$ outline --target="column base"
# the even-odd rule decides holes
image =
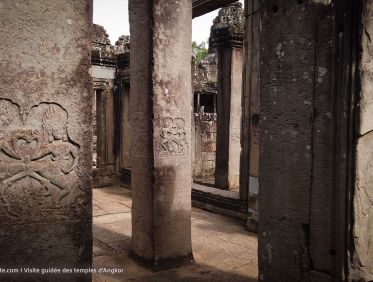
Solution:
[[[180,267],[186,265],[190,265],[195,263],[194,258],[192,253],[189,254],[185,256],[166,258],[168,259],[162,259],[158,260],[152,259],[146,259],[142,257],[139,256],[132,251],[130,251],[128,257],[138,264],[142,266],[152,270],[152,271],[157,272]]]

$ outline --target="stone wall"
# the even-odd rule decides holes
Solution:
[[[216,149],[216,114],[202,113],[194,114],[195,146],[194,150],[195,156],[195,160],[193,168],[193,177],[202,178],[207,178],[214,177],[215,173]]]

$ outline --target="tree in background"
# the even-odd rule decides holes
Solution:
[[[194,59],[196,63],[198,63],[205,59],[208,54],[208,50],[206,46],[206,42],[203,41],[203,42],[199,44],[195,41],[193,41],[192,44],[192,54]]]

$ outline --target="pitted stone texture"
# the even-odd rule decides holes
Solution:
[[[7,55],[0,58],[0,122],[0,189],[1,203],[0,216],[2,224],[0,231],[0,249],[7,250],[7,255],[0,258],[1,267],[91,267],[91,203],[92,132],[91,97],[92,86],[88,71],[90,65],[92,1],[34,1],[30,2],[5,0],[1,2],[0,17],[2,21],[0,28],[0,52]],[[90,280],[89,276],[79,278],[73,275],[67,281]],[[28,279],[21,276],[8,277],[20,281]]]
[[[259,197],[259,265],[262,281],[302,281],[311,277],[320,277],[326,281],[334,278],[340,280],[342,273],[334,270],[346,261],[342,259],[344,250],[335,252],[335,238],[344,231],[336,227],[336,206],[344,207],[345,203],[331,196],[337,190],[333,180],[333,146],[336,146],[331,133],[334,129],[332,110],[337,106],[333,102],[334,80],[333,76],[334,40],[336,31],[333,25],[335,18],[335,11],[333,7],[302,2],[280,1],[276,3],[263,1],[260,8],[261,13],[260,54],[261,58],[260,73],[260,131],[261,137],[259,171],[260,192]]]
[[[243,54],[244,22],[242,4],[238,2],[227,6],[221,9],[218,16],[214,20],[210,35],[210,51],[216,52],[218,65],[217,74],[218,79],[217,112],[217,136],[216,149],[218,153],[216,156],[216,169],[215,174],[216,186],[221,189],[237,189],[239,185],[240,157],[241,151],[241,144],[240,140],[241,136],[242,87]]]
[[[356,177],[354,203],[354,219],[353,236],[355,249],[352,258],[351,270],[353,279],[368,281],[373,280],[373,251],[372,247],[373,241],[373,163],[373,139],[372,126],[373,98],[372,94],[373,86],[373,46],[371,40],[373,33],[373,3],[370,1],[363,1],[362,34],[362,53],[360,71],[361,80],[360,107],[360,137],[357,144],[356,163]]]
[[[217,109],[217,125],[216,148],[216,173],[215,171],[216,187],[223,189],[237,189],[239,185],[240,157],[241,149],[240,139],[241,131],[241,117],[242,107],[241,103],[242,95],[242,75],[243,53],[242,48],[218,48],[218,73],[219,77],[218,82]]]
[[[228,45],[238,45],[238,47],[242,47],[243,38],[244,30],[244,14],[241,2],[236,2],[234,3],[222,8],[219,12],[218,16],[214,19],[210,34],[210,42],[209,46],[212,51],[217,47],[225,47],[228,42]]]
[[[93,37],[92,39],[93,43],[103,45],[111,45],[111,43],[108,35],[104,27],[100,25],[96,24],[93,24]]]
[[[129,1],[131,36],[131,121],[133,126],[132,169],[133,207],[133,226],[132,247],[136,255],[151,261],[153,265],[159,266],[166,262],[173,263],[174,259],[186,259],[191,257],[191,224],[190,220],[191,200],[191,90],[191,33],[192,7],[190,1],[184,0],[171,3],[164,0],[153,1]]]
[[[357,150],[357,162],[356,167],[357,171],[356,180],[354,206],[354,232],[353,230],[354,239],[355,253],[353,257],[353,278],[363,278],[367,281],[373,280],[373,248],[371,247],[373,243],[373,172],[373,134],[369,133],[359,139]]]
[[[196,135],[195,138],[195,154],[196,152],[194,167],[194,172],[193,177],[203,177],[201,178],[209,177],[213,177],[215,172],[216,146],[216,114],[206,113],[201,113],[197,114],[194,114],[195,128]],[[205,158],[207,154],[210,158]]]
[[[360,107],[362,112],[360,116],[360,134],[363,135],[373,130],[372,120],[373,118],[373,74],[373,45],[371,39],[373,35],[373,22],[372,18],[373,14],[373,4],[369,1],[364,1],[365,4],[363,22],[362,40],[362,44],[363,54],[360,68],[361,70],[361,96]]]
[[[237,2],[222,8],[219,12],[218,16],[214,19],[213,24],[211,28],[212,33],[216,30],[223,29],[227,29],[233,33],[243,33],[244,31],[244,24],[243,26],[244,20],[244,16],[243,12],[242,3],[238,2]]]
[[[92,65],[100,65],[115,66],[117,59],[115,54],[115,50],[114,46],[112,46],[107,33],[103,26],[95,24],[93,24],[92,43]]]

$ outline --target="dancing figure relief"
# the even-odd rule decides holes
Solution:
[[[70,205],[74,200],[74,196],[68,197],[75,190],[79,179],[75,171],[78,165],[79,157],[79,145],[69,138],[67,129],[68,119],[68,112],[59,105],[54,103],[42,103],[25,110],[10,100],[0,98],[0,126],[0,152],[0,193],[3,207],[10,217],[25,218],[35,217],[42,216],[43,207],[47,210],[55,209]],[[31,205],[33,208],[26,211],[20,202],[36,201],[39,205]],[[41,210],[35,212],[35,206]]]
[[[131,154],[135,156],[146,156],[150,148],[150,144],[146,129],[147,128],[146,124],[146,120],[144,117],[145,114],[141,112],[138,112],[133,114],[133,118],[132,122],[134,126],[133,127],[133,138],[132,143]]]
[[[183,118],[179,118],[165,117],[163,121],[162,129],[160,131],[160,135],[161,139],[159,151],[160,156],[181,156],[186,154],[186,149],[188,148],[187,135],[185,129],[185,122]]]

